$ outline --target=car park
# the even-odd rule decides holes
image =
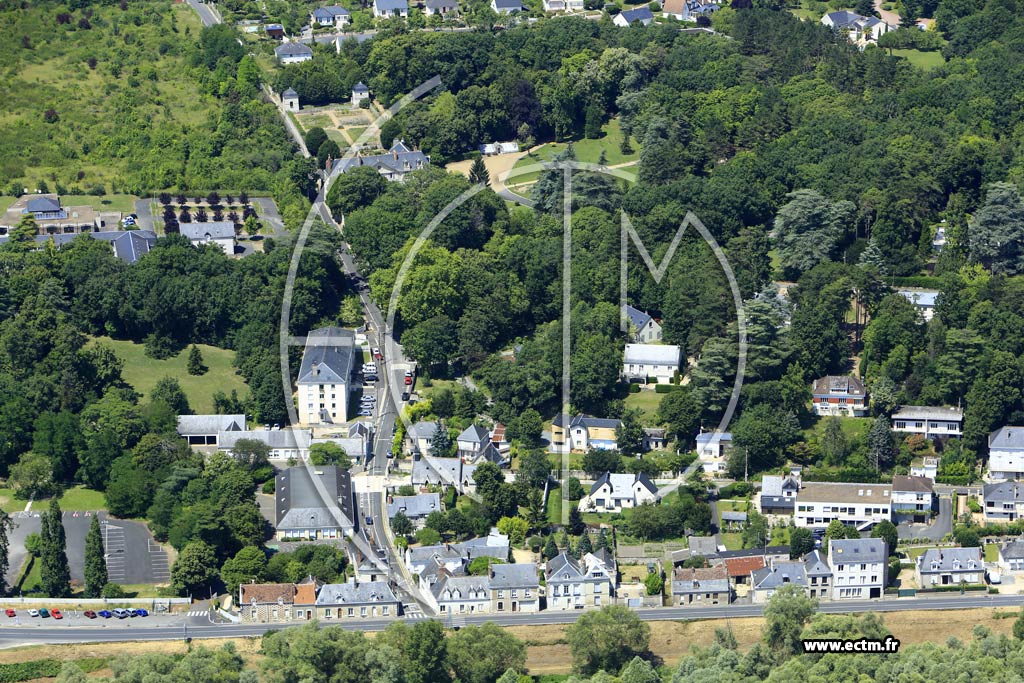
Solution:
[[[54,619],[59,620],[63,619],[63,615],[59,609],[54,609],[49,612]]]
[[[40,616],[40,612],[38,610],[34,609],[30,609],[29,608],[28,613],[30,617],[38,617]]]
[[[5,612],[7,617],[14,617],[16,616],[16,612],[14,609],[8,608]]]
[[[83,614],[84,617],[90,619],[96,619],[98,614],[94,611],[90,610],[86,610]]]
[[[111,611],[107,610],[101,610],[96,614],[100,617],[107,619],[111,618],[113,615]]]
[[[50,617],[50,613],[48,609],[42,608],[44,609],[40,609],[38,613],[41,618],[46,618]]]

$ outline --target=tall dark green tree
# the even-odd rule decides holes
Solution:
[[[108,583],[108,574],[103,539],[98,516],[93,516],[86,539],[84,565],[85,593],[87,598],[94,598],[101,597],[102,588]]]
[[[43,592],[48,596],[54,598],[69,597],[71,593],[70,580],[70,570],[66,552],[66,536],[62,521],[62,512],[56,497],[51,502],[49,511],[43,515],[41,558],[41,577]]]
[[[186,367],[188,374],[196,376],[204,374],[207,370],[207,368],[204,364],[202,355],[198,347],[194,343],[190,348]]]
[[[6,574],[9,567],[9,539],[8,534],[12,526],[10,518],[5,511],[0,510],[0,595],[5,595],[8,589],[6,582]]]
[[[889,418],[883,414],[874,419],[867,438],[869,464],[877,470],[889,468],[894,462],[895,458],[895,448],[893,435],[890,426]]]
[[[476,158],[470,168],[469,179],[472,184],[489,184],[489,172],[482,158]]]

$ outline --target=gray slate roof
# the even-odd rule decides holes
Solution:
[[[317,467],[314,471],[322,474],[311,474],[304,465],[286,469],[277,477],[275,495],[277,526],[278,530],[314,528],[351,527],[353,518],[351,477],[348,472],[334,466]],[[313,480],[314,475],[326,490],[327,500],[322,499]],[[340,508],[341,520],[335,515]]]
[[[1007,560],[1014,559],[1024,559],[1024,539],[1019,538],[1015,540],[1004,544],[1000,548],[1000,552],[1003,558]]]
[[[772,567],[765,567],[753,570],[751,575],[754,588],[764,590],[776,589],[790,583],[804,587],[807,583],[804,563],[798,561],[793,562],[783,562],[777,563]]]
[[[594,494],[600,487],[606,483],[610,484],[612,488],[611,498],[633,498],[633,485],[638,482],[642,484],[650,493],[657,494],[657,488],[645,473],[630,474],[626,473],[614,473],[606,472],[591,487],[590,494]]]
[[[492,0],[498,9],[504,9],[521,10],[525,7],[520,0]]]
[[[217,447],[221,450],[232,450],[238,441],[246,439],[258,441],[265,444],[273,449],[305,449],[309,447],[311,442],[309,430],[286,428],[277,430],[254,430],[221,432]]]
[[[844,393],[851,396],[862,396],[866,393],[863,381],[856,377],[850,376],[826,376],[818,379],[814,382],[812,392],[815,396],[824,395],[830,395],[832,391],[840,395]]]
[[[989,445],[990,449],[1024,449],[1024,427],[1009,426],[1005,426],[989,434]]]
[[[1024,487],[1019,482],[1005,481],[985,485],[983,489],[983,498],[986,503],[989,501],[1010,503],[1015,502],[1024,502]]]
[[[316,604],[318,606],[388,604],[397,604],[398,600],[387,583],[378,581],[371,582],[332,584],[327,584],[322,587],[317,597]]]
[[[344,173],[356,167],[367,166],[378,169],[383,168],[392,172],[400,174],[409,172],[428,166],[431,159],[421,151],[410,149],[402,140],[395,140],[391,148],[383,154],[365,156],[361,155],[337,160],[339,172]],[[405,1],[401,0],[401,6],[405,8]]]
[[[539,588],[539,579],[536,566],[531,563],[520,563],[518,564],[506,564],[492,565],[491,570],[490,585],[492,589],[513,588]]]
[[[436,493],[425,493],[412,496],[395,496],[388,505],[388,515],[391,519],[400,511],[411,519],[425,517],[434,511],[441,511],[440,495]]]
[[[177,420],[177,433],[182,436],[189,435],[211,435],[226,431],[244,431],[246,426],[245,415],[178,415]]]
[[[640,7],[629,10],[623,10],[620,14],[627,22],[631,24],[636,21],[652,21],[654,17],[649,7]]]
[[[129,264],[135,264],[141,256],[149,252],[158,240],[155,233],[149,230],[114,230],[108,231],[35,235],[35,241],[38,246],[43,246],[52,240],[55,247],[61,248],[71,243],[77,238],[82,237],[104,241],[110,243],[116,257]],[[5,243],[10,238],[6,235],[0,237],[0,244]]]
[[[921,574],[944,573],[955,571],[972,571],[970,561],[974,562],[973,569],[984,570],[984,565],[981,548],[930,548],[917,559]],[[954,565],[959,562],[959,566]]]
[[[280,57],[307,56],[312,56],[313,52],[309,46],[302,43],[292,42],[287,42],[275,47],[275,56]]]
[[[457,436],[457,441],[470,441],[478,443],[489,439],[489,432],[482,427],[476,424],[472,424]]]
[[[460,458],[442,458],[424,455],[413,463],[412,484],[441,484],[458,486],[464,484],[472,484],[476,466],[464,464]]]
[[[722,520],[726,522],[747,522],[747,512],[731,511],[722,511]]]
[[[298,98],[298,94],[293,88],[289,87],[282,94],[282,99],[291,99]]]
[[[692,557],[693,556],[699,555],[707,558],[718,554],[718,547],[716,538],[713,536],[706,536],[702,537],[694,536],[687,536],[687,543]]]
[[[370,88],[360,81],[355,84],[352,88],[352,91],[358,93],[368,93]]]
[[[892,420],[926,420],[963,421],[963,410],[956,407],[949,407],[941,406],[937,407],[923,406],[901,406],[899,410],[892,415]]]
[[[821,551],[817,549],[805,555],[803,560],[804,564],[805,572],[807,576],[831,576],[832,572],[827,560]]]
[[[900,475],[895,475],[893,478],[892,488],[893,492],[933,493],[933,483],[931,479],[924,477],[920,477]]]
[[[214,221],[210,222],[179,223],[179,233],[194,241],[201,241],[209,239],[227,239],[235,237],[235,226],[233,222],[229,221]]]
[[[406,0],[374,0],[374,4],[380,11],[389,10],[400,10],[409,8]]]
[[[692,593],[728,593],[730,589],[727,567],[723,564],[714,567],[706,568],[678,568],[674,571],[671,590],[673,595],[684,595]]]
[[[448,590],[459,592],[459,597],[453,596],[451,599],[469,599],[472,593],[482,594],[482,599],[490,599],[489,591],[490,585],[488,576],[453,576],[446,572],[442,572],[440,578],[431,587],[431,592],[440,602],[450,599],[443,594]]]
[[[598,418],[586,415],[577,415],[568,420],[564,414],[559,414],[553,420],[553,426],[565,427],[567,423],[569,427],[581,426],[587,428],[617,428],[621,423],[619,419]]]
[[[46,213],[60,211],[62,208],[58,199],[47,197],[39,197],[27,200],[25,211],[31,213],[42,212]]]
[[[311,331],[307,334],[305,348],[297,382],[301,384],[347,384],[351,376],[354,359],[355,336],[353,331],[338,327],[326,327]]]
[[[841,564],[864,563],[885,563],[887,559],[887,551],[885,541],[881,539],[850,539],[830,540],[829,545],[829,555],[832,565]]]

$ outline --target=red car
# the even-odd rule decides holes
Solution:
[[[93,619],[97,618],[97,616],[96,612],[91,610],[88,610],[83,613],[85,617],[89,619]]]
[[[54,610],[50,610],[50,613],[51,617],[57,620],[62,620],[63,616],[59,609],[52,609]]]
[[[5,611],[7,617],[11,617],[12,618],[16,616],[16,611],[13,609],[8,608]]]

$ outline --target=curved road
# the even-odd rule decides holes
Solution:
[[[113,623],[109,626],[60,627],[42,626],[0,627],[0,647],[65,643],[110,642],[145,640],[174,640],[186,638],[226,638],[259,636],[268,631],[282,628],[281,624],[236,624],[191,626],[179,625],[160,627],[120,628]],[[1024,595],[982,595],[908,598],[877,601],[822,602],[817,610],[822,613],[851,613],[1007,607],[1019,607],[1024,604]],[[731,605],[718,607],[694,608],[669,607],[633,610],[645,621],[692,619],[713,620],[762,616],[764,605]],[[467,616],[459,620],[460,625],[475,625],[490,621],[505,626],[573,623],[583,611],[544,611],[536,613]],[[335,622],[347,630],[380,631],[393,622],[389,620],[356,620]]]

